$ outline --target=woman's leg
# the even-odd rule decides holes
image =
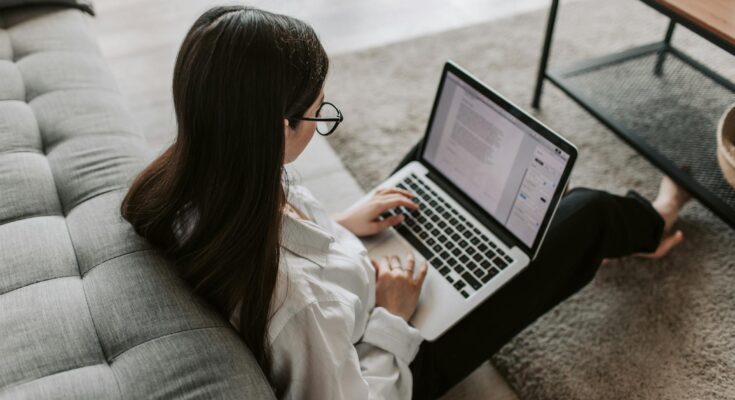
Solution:
[[[625,256],[633,253],[654,251],[661,239],[664,222],[649,202],[632,191],[623,197],[596,190],[578,188],[572,190],[563,198],[538,257],[523,271],[435,342],[424,342],[417,358],[412,364],[415,398],[436,398],[467,376],[511,339],[539,317],[586,285],[594,276],[603,258]]]

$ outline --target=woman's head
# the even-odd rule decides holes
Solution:
[[[296,119],[318,109],[328,66],[328,58],[313,30],[303,22],[289,17],[239,6],[213,8],[199,18],[186,36],[176,61],[173,87],[174,101],[179,129],[179,139],[189,140],[192,146],[227,149],[232,157],[239,157],[240,146],[259,147],[259,152],[268,151],[267,159],[289,162],[276,152],[290,150],[283,141],[292,139],[288,134],[313,134],[315,123]],[[228,134],[234,130],[240,130],[240,135]],[[275,134],[285,131],[286,135]]]
[[[268,315],[278,270],[281,217],[285,198],[282,182],[283,165],[298,156],[314,133],[314,123],[298,119],[316,112],[323,95],[322,89],[328,68],[328,59],[314,31],[306,24],[296,19],[242,6],[213,7],[196,21],[184,39],[175,64],[173,94],[178,130],[177,140],[136,178],[122,204],[122,214],[140,234],[159,247],[174,261],[195,291],[209,300],[228,316],[241,304],[239,331],[261,365],[267,370],[270,364],[267,340]],[[185,218],[197,220],[183,236],[177,230]]]

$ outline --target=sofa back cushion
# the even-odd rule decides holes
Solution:
[[[119,206],[133,177],[151,160],[150,151],[127,110],[89,29],[90,17],[75,9],[35,7],[0,10],[0,334],[0,399],[71,398],[75,399],[224,397],[272,398],[272,392],[253,358],[227,321],[194,295],[162,256],[139,237],[120,216]]]

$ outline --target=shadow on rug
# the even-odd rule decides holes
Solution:
[[[697,203],[684,210],[680,224],[687,240],[663,261],[622,259],[603,267],[594,281],[586,288],[550,312],[505,346],[492,360],[523,399],[733,399],[735,393],[735,232]],[[417,139],[423,136],[442,65],[446,59],[453,59],[521,106],[529,108],[547,10],[333,58],[326,96],[342,108],[347,119],[329,142],[365,190],[382,180]],[[590,186],[621,194],[631,187],[650,197],[656,193],[660,173],[559,91],[547,84],[538,118],[571,140],[580,149],[580,159],[572,177],[572,186]],[[636,1],[602,1],[594,0],[562,5],[550,63],[559,65],[662,39],[668,20]],[[735,75],[734,59],[683,29],[678,29],[673,42],[732,79]]]

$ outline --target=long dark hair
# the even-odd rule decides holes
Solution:
[[[328,68],[328,58],[314,31],[300,20],[243,6],[213,7],[196,21],[184,39],[176,60],[173,81],[173,96],[178,126],[177,140],[135,179],[121,206],[122,215],[136,230],[173,260],[195,292],[207,299],[229,318],[241,303],[239,332],[266,374],[270,373],[271,362],[267,333],[270,311],[278,273],[281,219],[286,199],[282,182],[284,157],[284,119],[303,115],[320,94]],[[184,237],[177,233],[178,226],[191,224]]]

